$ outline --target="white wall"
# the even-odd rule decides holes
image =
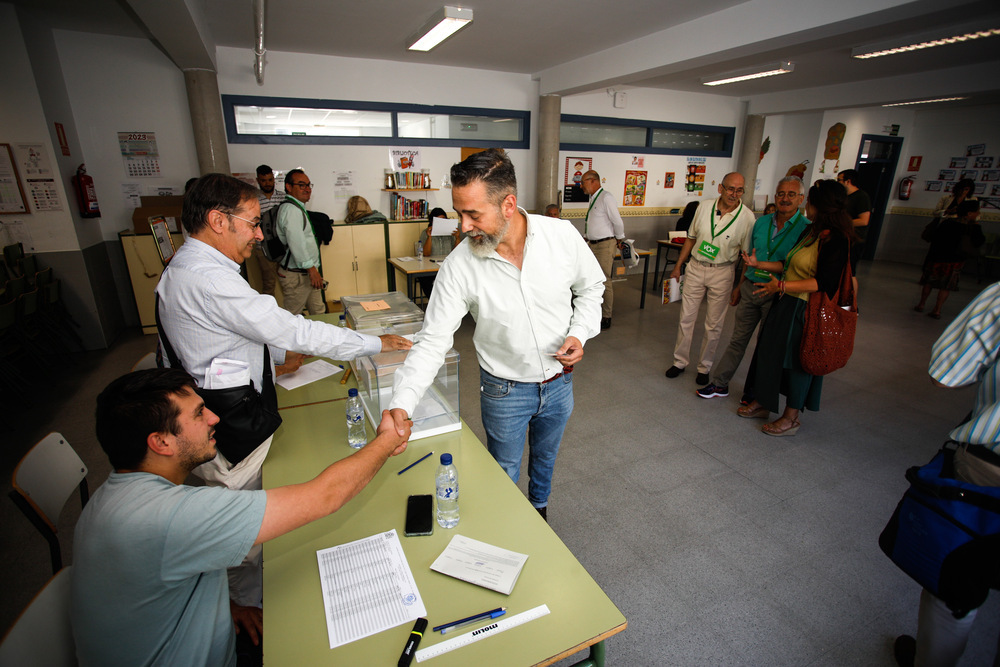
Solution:
[[[567,96],[562,100],[561,109],[562,114],[598,116],[614,118],[736,127],[733,158],[707,158],[706,186],[703,195],[708,198],[717,196],[717,185],[726,174],[735,168],[743,124],[740,100],[721,96],[696,93],[689,93],[643,88],[626,89],[627,109],[615,108],[609,95],[604,91]],[[644,153],[640,153],[645,159],[644,169],[649,173],[644,207],[684,207],[692,198],[687,196],[683,186],[687,165],[686,157]],[[592,157],[594,168],[604,178],[604,187],[613,195],[621,207],[623,201],[626,170],[638,169],[632,165],[633,154],[595,152],[587,153],[560,151],[559,182],[564,183],[566,157]],[[672,189],[663,188],[666,172],[675,172],[675,183]],[[566,204],[566,209],[585,208],[587,204]]]
[[[902,107],[870,107],[855,109],[843,109],[824,112],[821,124],[819,140],[812,160],[810,176],[807,182],[811,183],[820,178],[836,178],[837,161],[824,159],[825,147],[828,129],[837,122],[846,124],[846,131],[841,147],[839,170],[854,168],[856,163],[862,134],[889,135],[883,128],[897,123],[900,127],[898,135],[904,138],[901,150],[903,155],[907,153],[914,128],[915,111]],[[901,168],[906,169],[901,155],[900,160],[901,166],[897,166],[897,177]]]
[[[760,163],[758,169],[759,190],[754,194],[767,196],[769,202],[773,201],[773,197],[778,181],[788,173],[790,167],[808,161],[806,174],[809,174],[823,118],[821,113],[768,116],[765,120],[764,137],[769,138],[771,143],[769,150]]]
[[[0,3],[0,62],[4,63],[5,71],[0,83],[0,143],[23,143],[42,144],[52,167],[56,169],[55,155],[33,72],[15,10],[11,4]],[[24,249],[35,253],[79,250],[80,246],[69,208],[75,204],[60,175],[56,173],[55,184],[63,207],[62,211],[35,212],[30,203],[30,194],[25,187],[25,195],[29,200],[30,214],[2,216],[0,223],[22,223],[30,235],[32,243]],[[5,244],[17,239],[12,238],[5,232],[0,237],[0,242]],[[22,172],[21,179],[23,186],[25,176]]]
[[[142,187],[169,186],[182,187],[186,180],[199,173],[183,75],[167,57],[147,40],[141,39],[55,30],[56,42],[88,171],[94,179],[102,212],[101,233],[106,241],[117,240],[118,231],[132,228],[132,209],[123,202],[122,183],[139,183]],[[161,176],[156,178],[130,178],[126,174],[118,143],[117,132],[155,132],[160,159]]]

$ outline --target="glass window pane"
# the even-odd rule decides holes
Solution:
[[[236,105],[234,109],[238,134],[257,135],[362,137],[392,137],[391,113],[359,110],[329,109],[285,107],[242,106]]]
[[[405,138],[424,138],[518,142],[523,140],[522,120],[514,118],[449,114],[428,114],[399,112],[397,116],[399,136]]]
[[[653,128],[652,147],[670,149],[706,151],[724,151],[725,139],[724,133],[706,131],[690,130],[681,130]]]
[[[561,122],[560,137],[560,143],[618,146],[641,147],[646,145],[646,127],[640,127],[571,122]]]

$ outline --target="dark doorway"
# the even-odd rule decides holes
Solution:
[[[862,259],[873,259],[878,242],[887,204],[892,192],[895,172],[904,137],[896,137],[864,134],[861,139],[856,166],[860,181],[855,184],[869,195],[873,207],[868,226],[867,234]]]

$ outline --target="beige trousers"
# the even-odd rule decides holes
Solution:
[[[267,259],[259,244],[254,246],[253,255],[257,261],[260,269],[262,282],[262,293],[269,295],[274,296],[277,283],[277,273],[278,263]]]
[[[321,290],[313,288],[308,274],[278,269],[278,277],[283,294],[283,308],[296,315],[300,314],[306,307],[310,314],[322,314],[327,311],[323,302]]]
[[[700,349],[697,371],[701,373],[708,373],[711,369],[722,330],[734,280],[734,266],[730,264],[722,266],[716,265],[706,265],[693,259],[687,265],[682,291],[681,312],[674,352],[674,365],[682,369],[690,364],[690,349],[694,327],[702,300],[707,300],[707,306],[704,327],[705,332]]]
[[[602,305],[602,318],[611,318],[613,305],[613,288],[612,275],[613,263],[617,248],[617,240],[613,238],[594,244],[587,243],[594,254],[606,278],[605,282],[604,299]]]

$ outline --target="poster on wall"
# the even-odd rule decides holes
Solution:
[[[968,163],[968,159],[965,157],[952,157],[949,164],[949,168],[954,169],[962,169],[967,167]]]
[[[625,187],[623,201],[623,206],[644,206],[647,178],[647,171],[627,170],[625,180]]]
[[[395,171],[420,171],[420,149],[389,149],[391,168]]]
[[[961,179],[967,179],[976,180],[978,177],[978,170],[963,170],[961,173]]]
[[[16,144],[14,148],[19,168],[27,188],[27,194],[36,212],[43,211],[63,211],[63,205],[59,196],[54,173],[43,144]]]
[[[945,193],[951,193],[957,181],[950,180],[952,181],[945,181],[942,190]]]
[[[986,182],[980,182],[975,184],[973,194],[977,196],[981,196],[985,194],[987,186]]]
[[[994,156],[980,156],[976,158],[973,166],[978,169],[987,168],[985,169],[992,168],[994,164]]]
[[[839,171],[839,159],[841,155],[841,149],[846,133],[846,124],[839,122],[834,124],[829,128],[824,148],[824,159],[820,166],[819,173],[823,174],[827,172],[827,165],[829,161],[833,161],[832,173],[836,175]]]
[[[939,171],[938,180],[956,180],[958,171],[954,169],[943,169]]]
[[[1000,185],[992,185],[990,191],[990,196],[993,197],[1000,197]]]
[[[703,196],[707,165],[707,159],[703,157],[687,157],[687,170],[685,186],[686,195],[690,197],[699,197]]]
[[[664,179],[664,188],[674,188],[675,178],[675,172],[666,172]]]
[[[982,171],[982,181],[1000,181],[1000,170],[989,169]]]
[[[127,178],[152,178],[161,176],[157,143],[154,132],[118,132],[117,136],[125,172]]]
[[[354,172],[352,171],[333,172],[334,182],[334,198],[337,200],[342,200],[346,203],[349,198],[357,194]]]
[[[17,170],[10,144],[0,144],[0,214],[10,214],[29,213],[26,201]]]
[[[986,144],[982,143],[967,146],[966,156],[973,157],[984,155],[986,148]]]
[[[593,168],[593,158],[589,157],[567,157],[565,161],[564,189],[563,198],[563,202],[589,202],[589,197],[583,190],[581,186],[583,174]]]
[[[939,180],[931,180],[925,182],[925,191],[936,192],[941,192],[942,190],[943,182]]]
[[[645,156],[639,155],[633,155],[631,159],[630,165],[635,169],[640,169],[640,170],[645,168]]]

